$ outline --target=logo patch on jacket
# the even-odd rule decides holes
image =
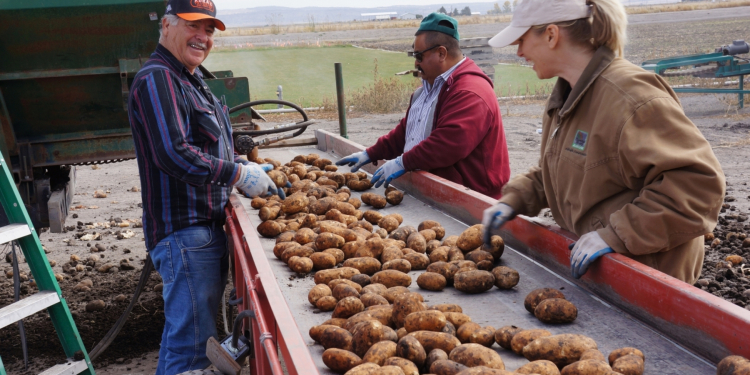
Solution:
[[[583,151],[585,148],[587,141],[588,137],[588,133],[581,130],[578,130],[576,134],[573,142],[572,147],[581,151]]]

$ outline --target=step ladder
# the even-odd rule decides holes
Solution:
[[[9,166],[0,153],[0,203],[11,225],[0,227],[0,245],[15,241],[19,244],[40,292],[0,309],[0,329],[41,311],[47,310],[67,358],[67,362],[52,367],[41,373],[44,375],[95,374],[94,370],[69,309],[44,252],[42,246],[14,183]],[[1,358],[0,357],[0,375],[7,375]]]

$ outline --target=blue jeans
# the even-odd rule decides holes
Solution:
[[[211,364],[206,355],[206,343],[210,336],[217,337],[216,320],[219,304],[227,282],[228,266],[228,256],[226,234],[218,223],[214,225],[195,225],[173,233],[159,242],[156,247],[149,252],[155,268],[163,279],[163,291],[165,322],[156,375],[170,375],[193,370],[205,368]]]

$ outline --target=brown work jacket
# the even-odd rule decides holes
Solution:
[[[549,207],[554,218],[561,227],[579,236],[595,230],[613,250],[688,283],[694,283],[700,275],[704,257],[704,235],[714,230],[725,192],[725,179],[722,169],[709,144],[695,125],[687,118],[675,93],[662,78],[614,55],[607,47],[600,47],[573,89],[565,79],[559,78],[544,112],[540,164],[524,174],[515,177],[504,187],[501,201],[509,205],[519,214],[534,216],[543,208]]]

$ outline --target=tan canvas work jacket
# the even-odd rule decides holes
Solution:
[[[714,230],[725,192],[725,179],[719,163],[706,139],[684,113],[678,99],[667,83],[658,76],[615,56],[607,47],[598,50],[573,89],[564,79],[559,79],[548,101],[544,115],[540,164],[522,175],[516,176],[504,187],[501,201],[511,206],[517,213],[534,216],[548,206],[560,227],[580,235],[596,230],[613,250],[691,284],[699,277],[704,257],[704,234]]]

